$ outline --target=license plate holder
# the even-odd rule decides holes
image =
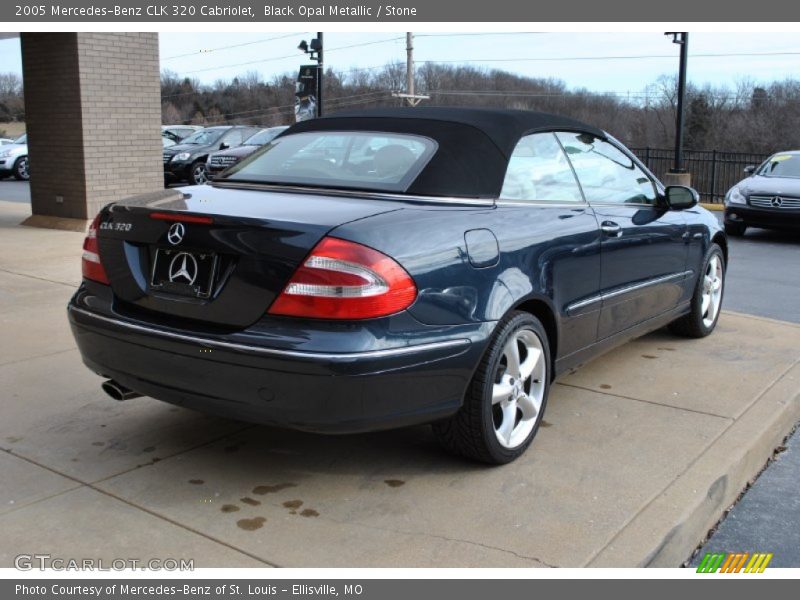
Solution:
[[[150,282],[151,290],[178,295],[204,299],[210,297],[216,275],[218,263],[218,256],[213,252],[183,249],[155,248]]]

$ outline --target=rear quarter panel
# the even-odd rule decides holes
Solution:
[[[581,314],[566,316],[566,305],[596,294],[599,284],[599,234],[594,214],[588,206],[562,207],[521,205],[473,207],[407,206],[401,210],[346,224],[333,230],[330,234],[370,246],[394,258],[411,274],[417,284],[419,296],[408,312],[421,322],[432,326],[497,321],[515,307],[528,300],[538,300],[548,306],[560,330],[558,355],[576,350],[595,342],[598,314],[591,309]],[[480,266],[492,261],[472,261],[464,233],[485,228],[494,234],[499,252],[497,261],[489,266]]]

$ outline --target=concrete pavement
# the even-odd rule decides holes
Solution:
[[[555,384],[543,427],[529,452],[514,464],[494,469],[452,458],[438,449],[427,427],[356,436],[326,437],[262,427],[206,416],[145,398],[116,404],[99,391],[100,379],[82,366],[67,326],[64,305],[80,279],[81,234],[16,226],[29,214],[24,204],[0,202],[0,319],[5,343],[0,346],[1,411],[0,451],[0,566],[11,566],[15,554],[36,552],[75,558],[194,558],[197,566],[676,566],[683,562],[800,416],[800,326],[726,312],[711,338],[688,341],[660,331],[608,354]]]

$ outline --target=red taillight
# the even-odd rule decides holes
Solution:
[[[97,232],[100,221],[100,213],[94,219],[90,226],[83,244],[82,267],[82,274],[84,278],[108,285],[109,281],[100,259],[97,237]]]
[[[152,212],[149,216],[153,219],[174,222],[180,222],[200,224],[212,224],[213,220],[211,217],[203,216],[157,212]]]
[[[417,292],[416,286],[407,272],[393,259],[371,248],[352,242],[327,236],[314,249],[293,275],[288,284],[269,309],[270,314],[323,319],[364,319],[385,316],[404,310],[414,302]]]

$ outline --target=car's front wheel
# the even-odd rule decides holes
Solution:
[[[715,328],[720,314],[724,290],[725,272],[726,267],[723,253],[719,245],[713,243],[706,254],[691,302],[691,311],[687,314],[670,324],[669,328],[674,333],[688,337],[699,338],[709,335]]]
[[[445,448],[454,453],[491,464],[506,464],[518,458],[531,443],[540,425],[546,404],[550,385],[550,355],[547,335],[540,321],[528,312],[513,312],[501,322],[467,390],[462,407],[453,417],[434,424],[433,428],[436,436]]]
[[[192,165],[191,172],[191,183],[195,185],[202,185],[208,182],[208,174],[205,163],[201,161],[197,161]]]
[[[30,179],[29,168],[29,160],[27,156],[18,158],[14,165],[14,177],[18,180],[23,181],[27,181]]]

